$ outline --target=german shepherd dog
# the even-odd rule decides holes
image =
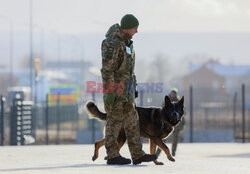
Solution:
[[[150,138],[150,153],[155,155],[156,147],[157,146],[161,147],[159,148],[164,151],[170,161],[174,162],[176,160],[172,156],[169,149],[162,140],[162,139],[166,138],[171,134],[175,127],[181,120],[184,114],[184,98],[183,96],[179,102],[171,102],[168,96],[165,96],[164,102],[164,106],[162,108],[152,107],[144,108],[146,107],[136,107],[139,116],[140,130],[140,136],[146,138]],[[87,111],[89,115],[95,118],[105,121],[107,117],[107,113],[102,113],[95,104],[94,102],[88,101],[86,105]],[[105,137],[102,140],[95,142],[95,146],[94,155],[91,160],[95,161],[98,157],[99,148],[105,144]],[[120,149],[123,146],[126,140],[126,137],[124,128],[121,128],[117,141]],[[157,165],[163,165],[163,163],[156,160],[153,162]]]

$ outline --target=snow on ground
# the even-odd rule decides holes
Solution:
[[[157,166],[152,163],[145,163],[136,166],[132,165],[118,166],[108,166],[104,160],[105,154],[105,148],[101,147],[99,157],[94,163],[91,159],[93,154],[94,146],[92,145],[61,145],[39,146],[19,146],[13,147],[8,146],[0,147],[0,174],[78,174],[100,174],[104,173],[115,174],[120,174],[133,172],[133,174],[144,174],[151,173],[160,174],[160,173],[175,174],[250,174],[250,144],[227,143],[215,144],[198,143],[196,144],[179,144],[176,158],[176,162],[171,162],[167,160],[166,156],[162,153],[158,160],[166,164],[162,166]],[[127,146],[127,144],[121,149],[121,154],[126,157],[130,157]],[[146,152],[149,152],[149,145],[144,143],[143,148]]]

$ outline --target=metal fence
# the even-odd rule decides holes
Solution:
[[[185,128],[181,135],[181,141],[186,142],[250,142],[250,86],[240,85],[236,87],[228,89],[216,89],[200,88],[193,86],[186,90],[180,90],[179,96],[185,95]],[[106,122],[101,122],[94,119],[89,119],[84,106],[84,103],[72,105],[61,105],[59,101],[57,104],[52,105],[45,101],[46,102],[34,104],[32,108],[32,134],[36,141],[32,144],[64,144],[87,143],[92,143],[102,137],[102,132]],[[4,100],[1,96],[0,124],[1,128],[1,145],[10,145],[11,133],[14,130],[11,126],[11,121],[13,117],[13,113]],[[165,94],[161,93],[154,94],[154,93],[140,94],[136,101],[137,105],[148,106],[162,106],[163,101]],[[89,94],[88,98],[96,101],[98,107],[103,106],[102,99],[102,94]]]
[[[183,90],[180,90],[179,95],[185,97],[185,127],[181,134],[181,141],[186,142],[249,142],[250,140],[250,86],[242,84],[234,87],[228,88],[223,87],[211,88],[191,86],[187,89]],[[156,94],[150,93],[141,93],[138,99],[137,104],[143,106],[162,106],[164,97],[167,94],[161,93]],[[171,142],[171,137],[169,139]]]
[[[185,91],[186,102],[186,128],[184,141],[189,142],[225,142],[242,141],[240,142],[250,141],[250,117],[249,104],[250,102],[249,93],[245,90],[249,91],[249,87],[244,85],[237,87],[230,90],[225,90],[215,91],[211,89],[197,88],[191,86],[189,91]]]
[[[20,100],[21,99],[13,99],[12,105],[8,106],[6,101],[5,103],[5,97],[1,97],[1,101],[0,124],[1,145],[14,145],[37,144],[58,144],[62,143],[65,144],[69,143],[71,144],[76,142],[76,131],[81,128],[85,128],[81,124],[81,120],[83,120],[79,115],[78,108],[78,104],[72,105],[60,105],[60,102],[56,104],[51,105],[47,102],[33,104],[32,102]]]

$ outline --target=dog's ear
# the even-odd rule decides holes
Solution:
[[[184,102],[184,97],[183,95],[178,103],[183,106]]]
[[[165,106],[167,106],[171,105],[171,101],[169,97],[168,96],[167,94],[165,97]]]
[[[184,96],[183,95],[181,99],[178,103],[182,105],[184,104]]]

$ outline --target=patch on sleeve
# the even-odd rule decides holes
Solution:
[[[110,46],[108,46],[107,51],[106,57],[109,59],[111,59],[113,57],[114,51],[114,47]]]

